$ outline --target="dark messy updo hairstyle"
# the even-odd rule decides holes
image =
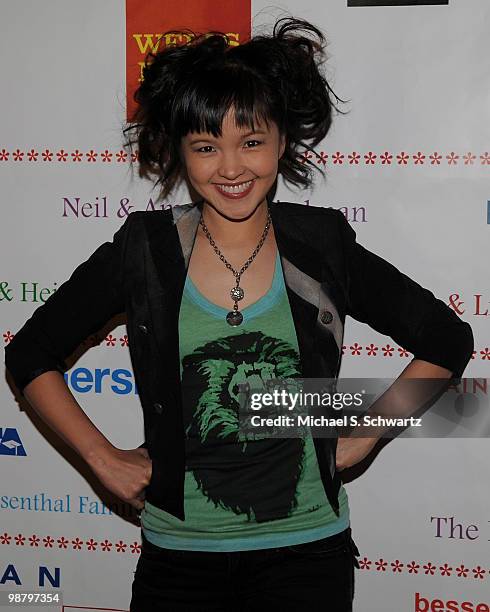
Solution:
[[[136,111],[123,131],[126,137],[125,145],[132,152],[135,144],[138,152],[139,176],[156,179],[154,185],[160,184],[160,196],[164,199],[184,177],[184,167],[180,148],[181,138],[190,132],[207,132],[219,138],[224,117],[230,106],[234,108],[237,127],[255,129],[254,120],[273,121],[286,137],[286,149],[278,164],[278,171],[286,181],[298,186],[309,187],[312,182],[312,169],[320,166],[298,152],[299,148],[315,153],[314,147],[326,137],[332,121],[332,107],[341,112],[330,99],[329,91],[339,100],[320,71],[324,59],[325,37],[319,29],[303,19],[284,17],[276,22],[271,36],[257,35],[239,46],[222,32],[195,33],[190,30],[165,32],[190,38],[186,43],[167,47],[155,53],[147,53],[143,70],[143,81],[135,92]]]

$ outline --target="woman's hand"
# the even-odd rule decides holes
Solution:
[[[120,499],[130,504],[138,510],[142,510],[144,506],[145,492],[145,487],[149,484],[152,472],[152,462],[145,447],[125,450],[113,447],[111,449],[90,458],[88,462],[92,470],[103,485]]]
[[[344,437],[339,437],[337,442],[336,459],[336,466],[339,471],[351,467],[359,462],[369,454],[378,440],[378,438]]]

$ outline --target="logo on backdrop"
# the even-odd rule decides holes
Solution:
[[[17,430],[14,428],[0,428],[0,455],[21,456],[26,456],[26,452]]]
[[[124,395],[133,394],[138,395],[138,391],[133,372],[127,369],[121,368],[112,369],[108,368],[95,368],[91,369],[84,367],[78,367],[64,373],[64,378],[66,383],[70,389],[77,393],[92,393],[99,394],[107,392],[111,392],[117,395]]]
[[[143,3],[139,0],[126,0],[126,77],[127,119],[131,117],[135,109],[133,94],[142,79],[142,70],[147,52],[156,52],[167,46],[173,46],[189,40],[189,34],[163,36],[163,32],[173,29],[179,32],[188,29],[196,32],[221,31],[227,34],[234,43],[239,44],[250,38],[251,28],[251,0],[228,0],[219,4],[219,10],[214,0],[156,0],[147,0]]]
[[[14,427],[9,427],[1,428],[0,426],[0,455],[15,455],[18,457],[25,457],[27,454],[20,438],[19,433]]]

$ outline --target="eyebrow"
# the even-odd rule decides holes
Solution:
[[[189,144],[192,145],[200,142],[204,142],[215,139],[213,138],[215,137],[207,138],[201,137],[197,137],[189,141]],[[250,136],[253,135],[260,134],[264,135],[268,133],[267,132],[263,130],[258,129],[258,130],[248,132],[248,133],[242,135],[241,138],[245,138]]]

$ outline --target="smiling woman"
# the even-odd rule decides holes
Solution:
[[[351,535],[349,502],[340,471],[361,462],[373,448],[376,438],[306,435],[243,439],[240,426],[241,388],[267,393],[280,379],[337,379],[340,370],[345,319],[349,315],[391,338],[415,356],[398,378],[460,377],[474,350],[471,328],[431,292],[356,242],[356,234],[340,211],[272,199],[278,175],[295,186],[310,188],[315,161],[300,153],[313,149],[328,133],[332,120],[331,90],[320,70],[326,38],[314,25],[287,17],[276,22],[271,36],[259,35],[236,47],[222,32],[189,37],[188,43],[164,49],[148,57],[135,98],[138,104],[133,124],[126,129],[129,148],[137,144],[140,175],[155,179],[164,200],[181,180],[187,183],[193,201],[162,210],[131,212],[111,240],[101,244],[33,314],[5,348],[6,365],[20,391],[45,421],[85,459],[101,483],[122,500],[141,510],[142,544],[132,587],[131,611],[184,610],[328,610],[351,612],[358,550]],[[65,381],[66,360],[82,342],[123,311],[126,315],[130,356],[144,419],[145,442],[139,448],[119,449],[110,442],[81,409]],[[325,416],[340,416],[334,406],[325,406]],[[392,408],[398,393],[391,393],[386,401]]]

